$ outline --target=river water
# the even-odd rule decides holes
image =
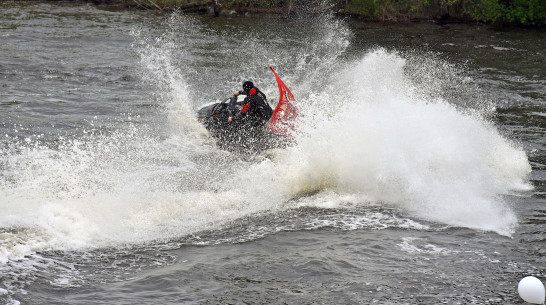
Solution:
[[[546,281],[546,32],[526,29],[503,30],[477,25],[438,26],[433,24],[381,25],[302,13],[292,19],[277,16],[215,17],[141,11],[110,11],[83,4],[0,2],[0,304],[523,304],[516,292],[518,280],[530,274]],[[300,112],[294,146],[253,155],[241,155],[219,150],[194,118],[199,106],[228,96],[249,78],[266,94],[274,107],[279,93],[269,65],[273,66],[296,97]]]

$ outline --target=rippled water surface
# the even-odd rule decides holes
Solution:
[[[169,12],[104,10],[86,4],[1,2],[0,13],[0,303],[23,304],[524,304],[517,294],[517,281],[530,274],[546,281],[546,88],[545,31],[521,29],[505,30],[473,25],[438,26],[433,24],[383,25],[301,13],[293,18],[274,16],[192,16]],[[247,79],[253,80],[275,107],[279,92],[268,66],[272,65],[294,93],[300,113],[295,146],[254,155],[233,154],[219,149],[194,118],[200,106],[227,97]]]

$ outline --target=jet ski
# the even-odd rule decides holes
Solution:
[[[274,74],[279,88],[279,101],[275,109],[272,114],[270,121],[262,124],[246,120],[241,113],[244,95],[233,96],[222,101],[202,106],[198,111],[197,118],[209,132],[210,136],[215,139],[217,144],[221,149],[246,152],[251,151],[261,151],[273,148],[283,148],[294,142],[295,125],[295,121],[298,116],[298,110],[294,103],[294,97],[288,88],[280,78],[272,67],[270,67]],[[231,114],[233,120],[228,123],[228,119]]]
[[[257,152],[274,148],[283,148],[290,144],[291,140],[280,134],[273,132],[269,127],[269,121],[262,124],[249,124],[241,114],[242,105],[245,95],[239,95],[230,97],[218,102],[211,103],[203,106],[197,111],[197,119],[208,131],[211,137],[215,140],[218,147],[229,151],[244,152]],[[227,122],[231,112],[232,119],[233,118],[231,122]]]

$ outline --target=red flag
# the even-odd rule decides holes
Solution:
[[[273,72],[276,78],[277,83],[279,88],[279,93],[280,95],[278,104],[273,112],[271,120],[269,126],[272,131],[278,134],[283,135],[288,138],[291,138],[291,134],[295,129],[295,119],[297,118],[298,114],[297,108],[294,104],[294,97],[288,88],[279,77],[273,68],[270,65],[270,68]]]

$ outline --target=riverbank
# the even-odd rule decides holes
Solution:
[[[427,20],[433,20],[441,24],[446,23],[483,23],[506,26],[546,27],[546,1],[536,0],[431,0],[425,1],[395,0],[264,0],[89,0],[97,4],[118,5],[135,8],[164,10],[177,9],[187,12],[209,13],[217,15],[224,14],[251,13],[268,13],[288,15],[302,13],[311,14],[332,11],[337,14],[349,16],[373,22],[400,23]]]

